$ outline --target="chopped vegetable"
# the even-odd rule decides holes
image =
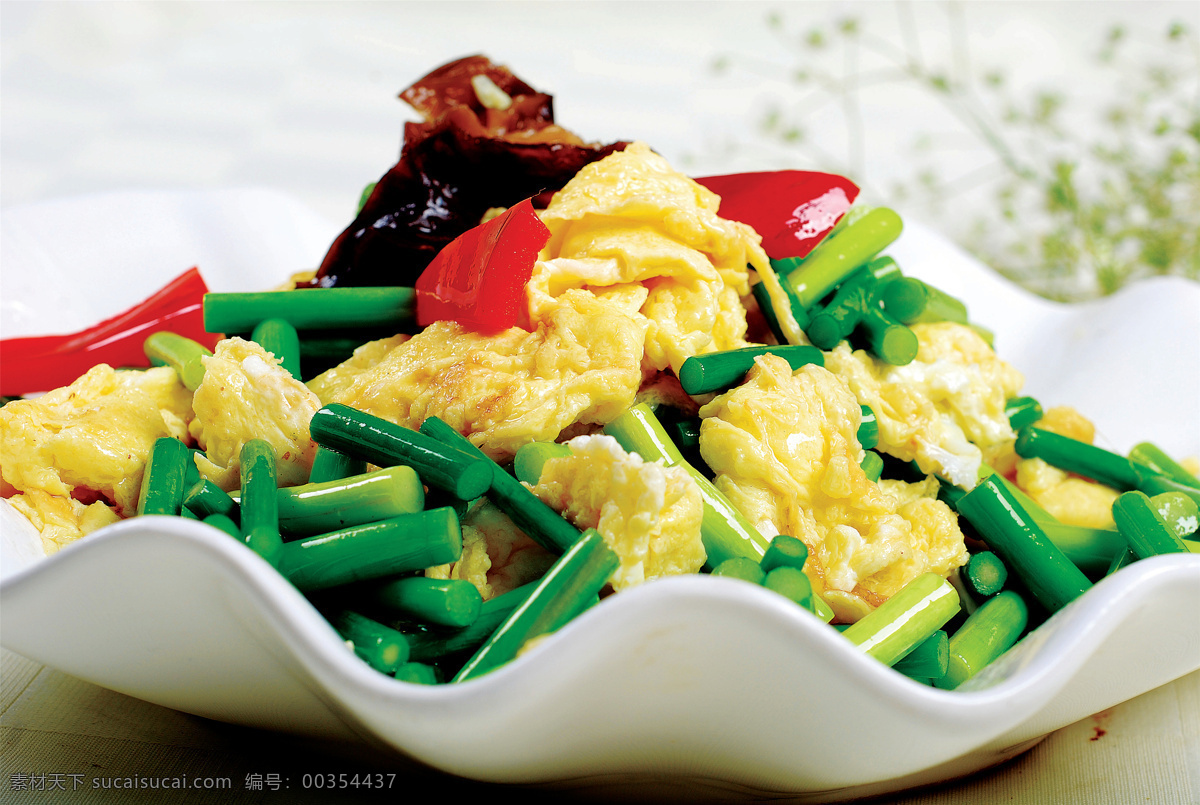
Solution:
[[[812,611],[814,594],[810,580],[799,568],[783,566],[770,570],[766,575],[762,583],[764,587],[782,595],[808,611]]]
[[[823,622],[829,624],[835,617],[835,613],[829,605],[820,595],[814,594],[810,600],[812,612]]]
[[[1183,493],[1177,491],[1156,494],[1151,499],[1155,510],[1174,534],[1182,539],[1196,533],[1200,525],[1200,507],[1195,500]]]
[[[372,588],[366,595],[372,605],[420,623],[456,628],[461,628],[471,625],[479,616],[482,603],[482,598],[477,588],[465,579],[439,579],[414,576],[393,580]]]
[[[1129,459],[1134,462],[1148,467],[1154,471],[1169,478],[1178,483],[1195,488],[1200,489],[1200,479],[1187,470],[1154,444],[1147,442],[1143,442],[1136,445],[1129,453]]]
[[[416,292],[411,288],[302,288],[290,290],[240,293],[208,293],[203,296],[204,327],[211,333],[249,333],[264,320],[276,318],[286,321],[299,331],[385,328],[393,333],[414,331]]]
[[[1123,493],[1113,504],[1112,513],[1119,531],[1127,541],[1131,551],[1140,559],[1167,553],[1184,553],[1188,552],[1182,541],[1164,521],[1151,499],[1144,493],[1135,490]]]
[[[325,337],[318,331],[306,331],[300,335],[299,352],[301,367],[304,377],[313,377],[351,358],[356,350],[367,342],[391,336],[393,333],[385,331],[381,333],[364,330],[357,335],[345,335],[332,333]]]
[[[956,504],[958,512],[968,520],[987,544],[1028,587],[1033,596],[1051,612],[1057,611],[1092,587],[1087,578],[1048,537],[994,474],[979,482],[975,489],[961,497]]]
[[[462,548],[461,530],[457,516],[451,508],[443,507],[356,526],[283,544],[278,569],[301,591],[325,589],[364,580],[388,577],[455,561],[460,557]]]
[[[1105,575],[1110,575],[1138,560],[1138,557],[1130,549],[1124,548],[1116,554],[1106,571]]]
[[[918,644],[910,651],[892,665],[893,669],[910,677],[931,681],[943,677],[947,673],[949,660],[949,639],[946,630],[939,629]]]
[[[242,534],[240,528],[233,520],[226,516],[221,514],[212,514],[202,519],[205,524],[210,525],[224,532],[239,541],[242,541]]]
[[[766,575],[759,562],[746,557],[733,557],[723,561],[712,570],[711,575],[722,577],[738,579],[759,585],[764,583]]]
[[[492,463],[485,458],[462,451],[428,436],[340,404],[328,404],[318,410],[310,422],[310,435],[318,444],[370,462],[380,466],[406,464],[414,468],[426,483],[444,490],[463,500],[469,500],[480,496],[490,488],[493,475]]]
[[[873,411],[869,406],[860,405],[862,416],[857,433],[857,438],[860,445],[864,450],[869,450],[877,446],[879,439],[879,428],[878,421]]]
[[[138,515],[180,515],[184,496],[187,466],[192,460],[191,453],[183,443],[170,437],[159,437],[155,442],[144,470],[137,508]]]
[[[1042,530],[1050,541],[1090,578],[1097,578],[1104,575],[1115,554],[1124,549],[1125,541],[1115,529],[1089,527],[1061,523],[1018,487],[1003,476],[996,474],[988,467],[984,471],[996,479]]]
[[[721,197],[718,213],[721,217],[748,224],[763,237],[763,248],[771,259],[804,258],[830,233],[857,197],[860,189],[846,178],[832,174],[794,170],[701,177],[695,180]]]
[[[186,388],[194,392],[202,383],[205,372],[203,358],[212,356],[213,352],[202,344],[173,332],[159,331],[146,338],[143,345],[144,353],[152,365],[158,366],[167,365],[173,368]]]
[[[276,454],[270,444],[263,439],[251,439],[245,443],[240,454],[241,476],[241,496],[239,504],[240,525],[246,544],[260,556],[278,568],[283,545],[279,530],[279,519],[276,477]]]
[[[1021,430],[1015,445],[1017,454],[1025,458],[1039,458],[1054,466],[1092,479],[1122,491],[1138,488],[1138,477],[1131,460],[1096,446],[1047,430],[1030,426]]]
[[[925,573],[915,578],[875,609],[860,619],[842,633],[865,653],[888,665],[892,665],[946,624],[960,608],[958,593],[950,583],[935,573]]]
[[[278,515],[281,529],[293,534],[317,534],[421,511],[424,505],[424,491],[418,475],[411,467],[400,465],[346,478],[279,489],[277,493]]]
[[[618,556],[606,545],[603,535],[589,528],[549,569],[525,601],[518,605],[493,634],[463,666],[451,682],[462,682],[478,677],[513,659],[530,640],[555,631],[592,605],[596,596],[619,566]]]
[[[948,668],[945,676],[932,682],[936,687],[953,690],[1009,649],[1021,635],[1028,622],[1028,608],[1021,596],[1010,590],[1005,590],[983,603],[950,638]]]
[[[801,305],[806,308],[815,304],[855,269],[864,264],[898,238],[903,224],[895,212],[886,208],[875,208],[822,243],[818,248],[814,249],[799,267],[781,279],[795,294]]]
[[[364,459],[351,457],[334,449],[323,446],[318,446],[310,473],[310,483],[322,483],[361,474],[366,472],[367,463]]]
[[[453,631],[441,630],[421,630],[409,634],[412,660],[433,661],[466,651],[474,651],[507,619],[514,609],[525,601],[538,585],[533,581],[483,602],[480,607],[478,617],[468,626]]]
[[[901,277],[890,283],[880,292],[880,300],[885,310],[898,321],[906,325],[918,322],[949,321],[966,324],[968,317],[966,306],[958,299],[914,277]]]
[[[1040,403],[1032,397],[1024,396],[1010,399],[1006,401],[1005,414],[1008,419],[1013,430],[1017,432],[1041,419],[1044,413]]]
[[[550,238],[550,231],[537,216],[529,200],[524,200],[492,219],[463,233],[439,252],[415,283],[417,323],[423,327],[440,320],[452,320],[471,330],[487,333],[508,329],[517,323],[525,307],[525,286],[529,281],[538,253]]]
[[[808,549],[804,542],[798,538],[786,535],[777,535],[772,540],[760,563],[763,571],[768,573],[779,567],[792,567],[798,570],[803,570],[808,557]]]
[[[409,662],[402,665],[395,671],[394,675],[397,680],[414,684],[434,685],[442,683],[444,679],[437,667],[418,662]]]
[[[509,516],[518,527],[537,543],[553,553],[561,553],[577,541],[580,535],[577,529],[514,478],[488,458],[464,437],[437,417],[430,417],[422,424],[421,432],[448,446],[477,457],[491,466],[491,481],[487,491],[492,502]]]
[[[849,337],[875,303],[876,281],[868,266],[864,266],[854,271],[839,284],[831,300],[826,304],[811,312],[805,332],[814,345],[822,349],[832,349],[841,341]]]
[[[389,674],[393,673],[406,662],[409,656],[409,645],[406,635],[356,612],[348,610],[341,610],[330,617],[330,623],[336,629],[343,639],[351,643],[354,653],[378,671]]]
[[[824,366],[824,357],[818,348],[807,346],[756,346],[692,356],[686,359],[679,371],[679,380],[685,392],[695,396],[723,390],[738,383],[753,366],[755,357],[766,354],[776,355],[788,361],[793,370],[809,364]]]
[[[885,465],[884,460],[880,454],[872,450],[868,450],[864,452],[864,457],[860,463],[860,467],[863,471],[867,478],[876,483],[880,480]]]
[[[521,447],[514,458],[513,468],[518,480],[531,486],[536,486],[541,476],[542,469],[545,463],[551,459],[571,456],[570,448],[564,444],[549,442],[532,442]]]
[[[192,485],[188,490],[183,500],[183,505],[202,519],[218,513],[235,521],[239,519],[239,504],[219,487],[211,481],[204,479]]]
[[[144,367],[150,365],[142,347],[148,334],[165,330],[193,339],[206,347],[214,346],[217,339],[205,332],[201,319],[201,302],[208,289],[195,267],[177,277],[150,297],[125,311],[94,326],[73,334],[0,339],[0,359],[5,369],[0,375],[0,396],[15,396],[50,390],[70,383],[97,364],[106,363],[114,367]]]
[[[296,379],[300,379],[300,341],[296,328],[283,318],[268,318],[260,322],[253,328],[251,339],[281,361],[281,365]]]
[[[1007,578],[1007,568],[997,555],[990,551],[983,551],[972,554],[961,575],[968,589],[980,599],[987,598],[998,593],[1002,589]]]
[[[1178,482],[1149,468],[1134,462],[1130,462],[1137,480],[1136,488],[1149,496],[1155,496],[1166,493],[1176,493],[1186,496],[1200,506],[1200,488]]]
[[[913,330],[891,318],[886,312],[870,306],[859,322],[858,331],[863,334],[871,353],[886,363],[898,366],[907,365],[915,359],[919,349],[919,341]]]

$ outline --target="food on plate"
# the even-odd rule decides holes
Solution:
[[[59,497],[95,501],[102,498],[121,517],[136,513],[144,466],[156,439],[163,437],[187,440],[189,423],[193,418],[192,397],[172,369],[161,367],[140,372],[115,370],[107,364],[99,364],[69,385],[35,399],[12,402],[0,409],[0,464],[5,482],[24,494],[36,490]]]
[[[860,468],[863,452],[856,437],[861,415],[860,403],[846,383],[827,368],[810,365],[794,372],[785,361],[769,355],[757,358],[744,383],[701,407],[700,450],[706,464],[716,473],[715,484],[739,510],[748,515],[760,532],[789,534],[800,538],[811,548],[808,569],[815,588],[839,613],[847,608],[864,609],[855,597],[874,608],[925,571],[944,577],[967,561],[967,551],[953,512],[937,498],[937,481],[908,484],[903,481],[872,482]]]
[[[563,429],[578,424],[601,424],[626,408],[634,399],[643,378],[641,352],[646,327],[625,310],[604,303],[588,291],[571,294],[546,315],[533,332],[514,326],[491,336],[471,331],[452,321],[439,321],[386,350],[367,345],[367,351],[381,353],[373,363],[364,355],[356,355],[353,364],[335,367],[312,382],[323,403],[340,403],[415,429],[431,415],[441,418],[494,458],[510,459],[525,442],[556,438]]]
[[[554,123],[549,97],[478,55],[440,67],[401,94],[426,120],[407,126],[401,158],[371,189],[354,221],[336,238],[315,276],[291,290],[204,296],[204,334],[146,332],[145,354],[158,368],[121,371],[101,362],[68,386],[0,408],[0,468],[5,494],[41,531],[48,553],[110,522],[142,512],[200,519],[245,544],[307,595],[362,660],[399,680],[463,682],[503,665],[604,598],[668,576],[702,573],[753,582],[838,628],[866,654],[925,684],[954,689],[1105,574],[1146,556],[1192,548],[1200,489],[1196,474],[1148,444],[1126,458],[1092,446],[1093,426],[1076,411],[1021,398],[1021,372],[1003,361],[964,303],[906,273],[884,252],[903,228],[895,211],[853,205],[859,190],[843,176],[797,171],[689,178],[640,141],[592,145]],[[48,349],[37,339],[19,339],[10,349]]]
[[[1017,396],[1024,381],[1019,372],[998,358],[980,335],[968,327],[951,322],[912,324],[919,346],[914,360],[900,367],[879,361],[863,350],[852,350],[844,340],[827,354],[825,366],[848,383],[859,402],[874,411],[879,427],[880,450],[898,458],[915,461],[924,473],[939,475],[964,488],[973,486],[982,463],[991,463],[1011,448],[1015,435],[1005,411],[1007,399]]]
[[[596,528],[620,558],[620,566],[610,579],[615,592],[660,576],[699,572],[707,558],[700,534],[702,503],[699,489],[683,468],[663,466],[624,450],[611,435],[583,435],[566,442],[569,454],[547,460],[542,466],[533,493],[581,529]]]
[[[438,68],[401,93],[401,97],[426,118],[423,122],[406,124],[400,160],[374,185],[354,221],[336,238],[313,280],[314,286],[412,285],[431,260],[455,238],[477,225],[492,208],[504,207],[560,189],[581,167],[622,147],[623,143],[591,145],[555,123],[551,99],[483,56],[463,58]]]
[[[156,331],[165,330],[196,340],[204,347],[211,347],[218,338],[214,333],[206,332],[201,312],[203,299],[208,289],[197,268],[193,267],[141,302],[121,313],[84,330],[72,334],[25,337],[0,340],[0,354],[5,370],[0,376],[0,395],[11,396],[47,391],[68,384],[97,364],[103,363],[123,367],[143,367],[156,365],[143,349],[146,336]]]
[[[188,431],[204,453],[195,460],[201,474],[228,492],[240,484],[239,456],[245,444],[254,439],[264,439],[274,448],[278,465],[277,474],[280,485],[291,486],[308,481],[315,450],[307,425],[320,406],[317,396],[282,367],[280,360],[256,343],[235,337],[219,341],[213,356],[203,358],[204,378],[192,397],[193,416]]]

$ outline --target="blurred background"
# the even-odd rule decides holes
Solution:
[[[1200,278],[1200,4],[1193,2],[527,2],[359,3],[5,2],[0,7],[0,202],[4,206],[115,189],[263,186],[287,192],[337,223],[348,222],[362,187],[380,176],[398,157],[403,122],[414,115],[396,94],[435,66],[469,53],[484,53],[555,98],[558,121],[590,140],[642,139],[692,175],[787,167],[843,172],[862,185],[867,198],[932,224],[1007,275],[1050,298],[1081,299],[1105,294],[1136,277],[1166,273]]]

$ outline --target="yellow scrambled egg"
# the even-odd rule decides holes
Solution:
[[[307,483],[316,447],[309,435],[309,422],[320,406],[317,396],[282,367],[280,361],[256,343],[235,337],[219,341],[212,357],[204,357],[205,377],[194,393],[193,405],[195,416],[189,429],[208,458],[196,457],[202,475],[228,492],[239,487],[240,481],[240,450],[247,441],[257,438],[268,441],[276,451],[277,479],[280,487]]]
[[[974,488],[981,465],[1010,450],[1015,436],[1005,414],[1005,402],[1019,392],[1024,380],[1019,372],[998,358],[982,338],[967,326],[946,322],[912,325],[920,345],[916,359],[906,366],[893,366],[842,343],[826,356],[825,367],[845,380],[860,402],[872,408],[879,426],[879,450],[903,460],[914,460],[924,473],[941,475],[964,489]]]
[[[359,376],[384,359],[396,347],[408,340],[409,335],[400,334],[395,336],[368,342],[356,348],[350,358],[340,364],[309,380],[306,385],[324,402],[330,402],[340,398]]]
[[[677,370],[692,355],[746,346],[746,314],[740,300],[750,294],[748,263],[769,274],[769,262],[759,245],[760,237],[746,225],[718,217],[719,197],[674,169],[644,143],[633,143],[623,150],[585,167],[560,191],[540,217],[552,233],[527,287],[530,319],[537,320],[556,305],[558,298],[568,289],[586,288],[630,309],[646,320],[645,359],[649,368]]]
[[[742,299],[748,297],[751,264],[764,280],[778,285],[752,228],[717,217],[719,197],[672,168],[643,144],[635,144],[586,167],[557,194],[541,217],[552,233],[526,288],[527,310],[523,325],[491,336],[474,333],[451,322],[437,322],[409,340],[372,346],[309,384],[324,402],[339,402],[415,429],[431,414],[443,419],[496,460],[507,460],[526,442],[557,439],[609,421],[633,403],[640,390],[661,381],[660,369],[677,369],[690,355],[744,346],[747,323]]]
[[[135,513],[145,463],[157,437],[170,437],[187,440],[192,398],[173,370],[165,367],[141,371],[117,371],[101,363],[71,384],[35,399],[14,401],[0,408],[0,469],[6,482],[20,492],[37,490],[64,498],[89,492],[103,496],[125,517]]]
[[[50,494],[40,490],[31,490],[11,497],[8,501],[29,520],[40,532],[44,552],[48,555],[100,528],[120,520],[120,516],[100,500],[88,505],[74,499]]]
[[[456,562],[427,569],[425,575],[431,578],[468,580],[477,588],[485,601],[540,578],[549,569],[555,557],[531,539],[521,530],[498,508],[485,500],[475,504],[462,520],[463,546],[462,554]]]
[[[494,335],[481,335],[452,322],[437,322],[390,350],[377,363],[356,373],[345,364],[330,371],[342,374],[336,384],[323,376],[313,380],[311,387],[326,394],[321,401],[343,403],[393,422],[417,429],[427,417],[437,415],[496,460],[511,458],[520,446],[531,441],[556,439],[563,429],[577,422],[602,423],[611,420],[631,404],[643,378],[640,365],[645,327],[623,311],[603,303],[587,291],[570,292],[532,333],[515,327]]]
[[[771,355],[758,357],[744,384],[715,398],[701,409],[700,452],[716,475],[714,483],[764,534],[788,534],[802,539],[811,550],[805,573],[842,619],[855,619],[925,571],[945,576],[967,560],[967,552],[954,514],[936,498],[937,480],[914,486],[895,481],[883,487],[869,480],[858,465],[864,454],[856,436],[861,417],[859,402],[843,380],[824,368],[810,365],[793,372],[785,360]]]
[[[604,435],[581,436],[567,442],[572,455],[547,461],[533,491],[543,502],[569,519],[580,530],[595,528],[604,536],[606,544],[618,555],[621,564],[610,581],[616,591],[662,576],[698,572],[707,558],[700,535],[703,506],[699,488],[684,469],[645,462],[639,455],[627,453],[612,437]]]

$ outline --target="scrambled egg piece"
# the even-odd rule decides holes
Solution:
[[[637,143],[585,167],[556,195],[540,217],[552,233],[527,287],[529,319],[536,322],[556,307],[562,294],[570,289],[588,289],[646,320],[645,359],[651,369],[677,369],[692,355],[746,346],[746,310],[740,300],[750,294],[748,263],[775,281],[758,235],[747,225],[718,217],[719,197],[673,168],[644,143]]]
[[[331,401],[345,393],[357,377],[385,358],[393,349],[408,340],[408,335],[401,334],[391,337],[368,342],[356,348],[350,358],[307,382],[307,386],[323,401]]]
[[[662,576],[698,572],[707,558],[700,535],[703,506],[699,488],[684,469],[645,462],[639,455],[627,453],[610,435],[580,436],[567,442],[572,455],[547,461],[534,491],[542,501],[565,516],[581,530],[595,528],[604,536],[606,544],[618,555],[621,564],[610,581],[616,591]]]
[[[207,457],[198,456],[196,462],[202,475],[228,492],[240,486],[240,451],[247,441],[260,437],[270,443],[276,452],[278,484],[284,487],[307,482],[316,448],[309,435],[309,422],[321,405],[316,395],[282,368],[280,361],[256,343],[235,337],[219,341],[212,357],[204,357],[205,375],[193,398],[195,417],[190,426],[190,432],[204,450]]]
[[[670,393],[659,381],[662,370],[677,370],[690,355],[745,346],[746,310],[741,300],[750,294],[750,266],[757,270],[762,281],[780,287],[751,227],[718,218],[719,197],[672,168],[644,144],[638,143],[585,167],[558,193],[540,216],[552,233],[527,285],[524,325],[491,336],[471,332],[452,322],[436,322],[411,339],[370,344],[345,363],[308,382],[321,401],[342,403],[413,429],[433,414],[440,417],[496,460],[506,461],[525,443],[579,434],[610,420],[634,402],[639,391],[649,383],[657,392]]]
[[[839,600],[838,617],[848,620],[847,600],[857,598],[863,605],[856,614],[874,607],[924,571],[946,576],[969,558],[954,514],[936,498],[937,482],[933,478],[914,486],[895,481],[882,487],[869,480],[858,465],[864,454],[856,436],[861,417],[859,402],[843,380],[822,367],[809,365],[793,373],[785,360],[769,355],[758,357],[744,384],[722,394],[701,409],[700,450],[705,461],[716,474],[715,485],[765,534],[790,534],[804,540],[811,553],[806,569],[816,591],[832,603]]]
[[[0,470],[6,482],[20,491],[38,490],[65,498],[87,491],[104,496],[124,517],[135,514],[145,464],[156,439],[167,436],[186,441],[191,410],[191,395],[172,369],[164,367],[140,371],[118,371],[101,363],[71,384],[35,399],[14,401],[0,408]]]
[[[1037,458],[1016,460],[1016,484],[1055,518],[1064,523],[1095,528],[1116,528],[1110,508],[1119,494],[1116,490],[1088,479],[1072,475]],[[1071,407],[1049,408],[1035,426],[1090,444],[1094,439],[1094,425]]]
[[[40,532],[44,553],[49,555],[100,528],[120,520],[120,516],[103,502],[97,501],[89,505],[73,499],[49,494],[40,490],[32,490],[9,497],[9,502],[31,522]]]
[[[642,381],[641,358],[646,325],[584,290],[565,293],[559,304],[532,333],[515,327],[494,335],[484,335],[467,330],[453,322],[435,322],[420,333],[389,350],[382,359],[356,374],[345,364],[330,371],[342,375],[332,382],[327,374],[312,381],[312,387],[327,395],[321,402],[339,402],[413,429],[434,414],[470,439],[494,460],[508,460],[525,442],[556,439],[562,430],[576,423],[605,423],[630,406]]]
[[[1023,383],[1022,374],[998,358],[982,338],[967,326],[946,322],[912,325],[920,346],[915,360],[906,366],[894,366],[878,360],[863,351],[852,351],[844,342],[826,355],[825,367],[845,380],[860,402],[872,408],[879,425],[879,450],[903,460],[914,460],[924,473],[939,475],[968,490],[975,486],[981,464],[1011,450],[1015,437],[1004,411],[1007,399],[1016,395]]]
[[[460,559],[453,563],[430,568],[425,571],[426,577],[441,579],[466,579],[476,587],[485,601],[542,577],[556,558],[532,540],[501,511],[489,502],[483,501],[472,508],[462,519],[463,549]]]

